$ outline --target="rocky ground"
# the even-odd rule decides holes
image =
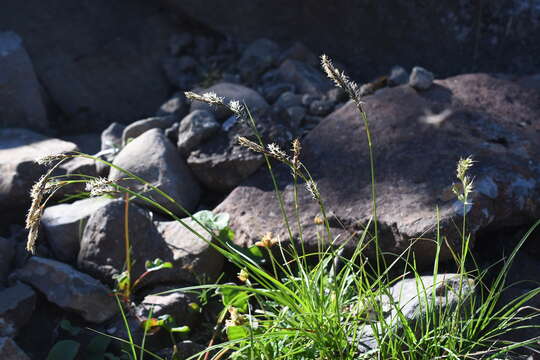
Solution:
[[[165,20],[161,10],[152,8],[152,17],[144,16],[144,6],[132,15],[146,20],[146,36],[162,45],[155,53],[140,55],[128,31],[117,45],[126,47],[121,51],[107,47],[101,57],[85,51],[95,45],[87,38],[70,50],[65,39],[43,56],[44,42],[10,31],[0,33],[0,205],[0,359],[44,359],[54,344],[63,339],[75,339],[86,349],[96,336],[84,326],[120,337],[127,336],[111,290],[115,285],[115,276],[123,271],[126,256],[123,245],[125,201],[121,198],[95,197],[65,200],[67,195],[85,190],[74,186],[57,195],[44,211],[36,257],[25,251],[26,232],[21,225],[30,203],[29,190],[46,169],[33,161],[44,155],[77,150],[95,154],[146,179],[172,196],[189,211],[212,210],[229,214],[238,245],[251,245],[268,231],[286,237],[263,157],[237,145],[237,136],[254,137],[249,126],[224,109],[187,101],[183,91],[214,92],[228,100],[242,100],[249,108],[265,141],[274,142],[287,149],[292,139],[301,138],[304,160],[318,184],[330,214],[333,231],[344,239],[358,234],[370,217],[369,165],[362,125],[353,104],[320,72],[318,55],[298,41],[287,47],[265,38],[243,43],[207,32],[180,30]],[[483,73],[467,74],[440,79],[424,67],[392,67],[362,87],[374,137],[380,225],[383,250],[396,253],[408,247],[412,239],[433,237],[438,206],[442,229],[449,243],[458,246],[459,237],[453,225],[463,217],[463,207],[449,194],[458,158],[473,155],[477,163],[473,169],[477,190],[467,214],[476,254],[486,266],[498,260],[540,215],[540,76]],[[200,298],[179,291],[157,297],[152,293],[216,280],[223,271],[232,276],[237,271],[206,243],[151,206],[129,202],[129,233],[133,249],[134,275],[143,274],[145,261],[159,258],[172,263],[174,268],[149,275],[134,297],[133,313],[128,316],[138,338],[142,333],[136,322],[153,308],[154,316],[171,314],[179,324],[189,325],[194,333],[179,345],[188,353],[200,350],[209,340],[215,310],[212,303],[202,306]],[[538,233],[528,241],[509,277],[522,283],[504,295],[508,298],[533,287],[539,279]],[[57,170],[59,174],[85,174],[120,181],[123,175],[91,160],[77,158],[64,163]],[[307,245],[315,245],[316,233],[313,219],[319,212],[307,191],[299,195]],[[292,211],[292,181],[288,169],[276,167],[279,187],[284,193],[286,211]],[[427,269],[433,264],[434,249],[431,243],[419,241],[413,246],[419,265]],[[182,218],[186,216],[159,194],[146,193]],[[148,344],[153,350],[166,352],[169,345],[156,337]],[[119,81],[125,84],[123,94],[107,90]],[[146,191],[140,184],[123,182],[136,191]],[[113,23],[117,14],[112,10],[103,24]],[[533,298],[528,305],[538,308],[540,299]],[[450,253],[446,250],[441,259],[450,260]],[[112,67],[99,73],[100,66]],[[532,335],[530,331],[515,337]]]

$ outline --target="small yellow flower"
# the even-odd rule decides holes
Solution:
[[[324,224],[324,220],[321,216],[317,215],[313,220],[314,224],[319,225],[320,225]]]
[[[274,235],[270,232],[268,232],[261,238],[262,239],[254,244],[259,247],[270,248],[272,247],[280,241],[272,236]]]
[[[229,307],[228,310],[230,317],[230,319],[226,320],[225,325],[225,327],[236,326],[240,326],[246,323],[247,321],[247,317],[239,313],[237,308],[233,307]]]
[[[237,274],[238,279],[243,282],[244,282],[248,281],[249,277],[249,275],[248,271],[244,268]]]

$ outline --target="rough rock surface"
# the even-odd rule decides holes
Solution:
[[[0,357],[5,360],[31,360],[24,352],[11,338],[7,337],[0,337]]]
[[[7,217],[1,221],[12,218],[17,214],[11,210],[19,211],[19,216],[25,212],[20,210],[25,208],[30,204],[29,192],[32,186],[45,171],[44,167],[34,162],[44,156],[63,152],[76,151],[77,147],[75,144],[57,139],[47,137],[29,130],[14,128],[7,128],[5,129],[0,129],[0,202],[3,207],[3,211]]]
[[[250,44],[244,51],[239,62],[238,66],[241,74],[244,79],[249,82],[253,82],[256,81],[258,76],[271,67],[276,64],[280,54],[280,49],[278,45],[271,40],[262,38],[264,39],[259,39]]]
[[[153,117],[136,121],[127,126],[124,130],[122,136],[122,142],[124,146],[130,141],[147,131],[155,128],[164,130],[171,126],[175,122],[179,120],[176,116],[164,116],[162,117]]]
[[[79,314],[87,321],[94,323],[100,323],[112,317],[118,310],[117,305],[109,289],[97,280],[87,275],[77,271],[70,266],[53,260],[34,256],[27,263],[23,268],[19,269],[12,275],[14,279],[27,283],[38,290],[46,296],[49,301],[64,309],[73,311]]]
[[[197,314],[196,310],[191,307],[191,304],[198,305],[197,297],[193,294],[178,292],[170,292],[170,293],[155,295],[146,295],[137,309],[138,316],[148,317],[151,311],[153,317],[158,317],[164,315],[171,315],[179,326],[184,325],[188,325],[192,326]],[[154,290],[153,293],[157,293],[159,292]]]
[[[432,85],[434,78],[434,74],[430,72],[422,67],[416,66],[412,70],[409,80],[409,85],[414,88],[418,90],[426,90]]]
[[[0,236],[0,285],[3,285],[7,279],[8,274],[9,275],[15,253],[15,242],[11,239],[4,238]]]
[[[199,203],[200,189],[191,172],[172,143],[168,140],[160,129],[153,129],[146,132],[129,143],[116,157],[113,164],[135,174],[163,191],[189,211],[193,211]],[[145,192],[145,196],[150,196],[161,205],[181,216],[186,215],[178,207],[161,195],[153,192]],[[136,191],[146,190],[144,184],[134,180],[121,180],[122,184]],[[115,169],[110,169],[109,180],[119,180],[125,177],[125,174]]]
[[[461,75],[436,82],[428,91],[418,92],[407,86],[384,89],[365,100],[374,140],[379,229],[381,249],[394,253],[403,252],[415,238],[432,239],[437,225],[436,206],[440,212],[440,224],[449,244],[457,246],[460,241],[452,224],[460,221],[464,209],[449,190],[455,180],[455,167],[459,158],[473,155],[477,162],[472,170],[477,190],[473,197],[473,207],[468,209],[468,222],[474,238],[477,230],[523,224],[540,215],[538,202],[540,169],[538,165],[540,136],[540,93],[522,88],[514,83],[484,74]],[[302,160],[310,170],[320,189],[330,221],[334,237],[340,234],[340,241],[359,235],[371,215],[370,174],[366,140],[361,122],[353,104],[349,103],[330,115],[304,139]],[[215,211],[229,213],[238,244],[251,244],[266,232],[271,231],[287,239],[278,205],[267,172],[262,170],[233,191]],[[318,205],[305,190],[300,189],[299,197],[304,240],[314,246],[319,229],[312,219],[320,213]],[[289,170],[282,167],[276,170],[287,210],[292,214],[293,204],[292,182]],[[431,241],[418,240],[413,245],[419,267],[433,262],[434,247]],[[441,260],[450,260],[450,253],[443,248]]]
[[[0,292],[0,336],[14,337],[18,332],[30,319],[35,308],[36,302],[36,294],[32,288],[22,283],[18,283]]]
[[[278,69],[279,77],[285,81],[294,84],[296,89],[300,92],[314,94],[322,94],[331,88],[331,82],[318,70],[302,62],[294,60],[285,60]]]
[[[98,209],[110,203],[113,200],[102,197],[100,198],[90,198],[77,201],[70,204],[61,204],[47,207],[44,212],[41,220],[47,241],[56,258],[59,260],[71,263],[75,261],[79,252],[80,243],[87,220]]]
[[[46,111],[42,99],[40,86],[35,74],[31,60],[27,52],[23,46],[22,39],[16,34],[12,32],[0,32],[0,127],[16,127],[29,128],[37,130],[44,130],[48,128],[48,123]]]
[[[177,150],[184,156],[188,156],[191,150],[205,140],[211,137],[217,130],[221,128],[220,124],[215,119],[213,114],[204,110],[195,110],[182,119],[178,128]]]

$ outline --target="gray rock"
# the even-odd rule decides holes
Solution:
[[[19,282],[15,285],[0,291],[0,337],[15,337],[19,331],[30,319],[35,309],[36,301],[36,293],[28,286]]]
[[[174,266],[174,279],[177,281],[182,280],[194,284],[209,282],[214,281],[221,272],[224,262],[223,256],[218,251],[214,249],[210,243],[215,241],[207,231],[190,218],[186,218],[182,220],[196,232],[202,236],[204,240],[193,233],[180,223],[175,221],[156,222],[156,226],[163,239],[172,253],[170,260]]]
[[[309,112],[311,115],[320,116],[325,116],[332,112],[335,104],[328,100],[314,100],[309,106]]]
[[[197,146],[202,142],[211,137],[221,126],[215,119],[212,113],[204,110],[196,110],[192,112],[181,121],[178,130],[178,138],[177,147],[179,151],[183,156],[187,157],[193,148]]]
[[[91,159],[83,157],[76,157],[66,161],[59,166],[58,173],[62,173],[63,175],[83,175],[97,177],[98,175],[98,164],[104,165],[101,162]],[[74,183],[63,186],[53,195],[57,199],[62,199],[69,195],[78,194],[85,191],[85,183]],[[82,178],[76,176],[72,176],[71,180],[81,180]]]
[[[330,89],[326,94],[328,100],[334,103],[339,103],[344,102],[348,100],[348,97],[344,90],[340,88],[335,87],[335,88]]]
[[[540,207],[537,199],[540,192],[540,169],[535,165],[540,156],[540,134],[537,119],[540,115],[540,95],[538,91],[523,88],[515,83],[484,74],[471,74],[439,80],[426,92],[420,93],[407,86],[387,88],[371,96],[364,106],[370,119],[376,161],[378,214],[381,248],[389,253],[398,254],[412,246],[419,267],[431,267],[435,252],[433,241],[412,241],[419,238],[434,239],[438,222],[449,245],[459,248],[460,238],[453,224],[462,220],[463,208],[449,189],[455,180],[456,161],[472,154],[477,162],[471,172],[477,187],[472,199],[473,205],[466,215],[473,241],[478,232],[490,227],[516,226],[530,223],[540,216]],[[371,219],[369,164],[366,137],[357,133],[361,123],[354,103],[350,102],[328,116],[302,140],[302,161],[316,180],[327,210],[332,213],[332,235],[345,239],[358,238],[362,232],[361,227]],[[234,190],[215,210],[230,214],[236,242],[252,245],[263,234],[270,231],[284,239],[289,239],[267,172],[262,170]],[[308,192],[299,191],[299,203],[304,243],[316,250],[318,229],[312,220],[320,211]],[[284,199],[293,199],[293,187],[289,168],[274,167],[274,172],[280,183]],[[425,109],[449,113],[445,120],[437,125],[425,121]],[[440,255],[441,261],[452,260],[450,249],[443,247]],[[528,120],[531,125],[525,129],[518,124]],[[294,214],[293,202],[285,210]],[[356,245],[352,240],[348,251],[352,251]],[[438,206],[440,221],[434,211]]]
[[[168,292],[164,294],[149,295],[145,296],[141,303],[137,308],[137,316],[148,318],[151,310],[152,317],[158,317],[164,315],[169,315],[173,317],[177,325],[181,326],[185,325],[192,326],[196,319],[198,314],[196,310],[192,308],[192,304],[199,306],[196,295],[178,291],[174,292]]]
[[[17,270],[13,275],[14,279],[27,283],[38,290],[46,296],[49,301],[66,310],[74,311],[83,317],[87,321],[94,323],[100,323],[112,317],[118,310],[117,305],[109,289],[101,283],[88,275],[79,272],[70,266],[53,260],[33,256],[23,268]]]
[[[165,136],[172,142],[170,143],[176,144],[178,141],[178,136],[179,126],[180,126],[179,122],[176,122],[164,131]]]
[[[316,67],[319,65],[320,61],[317,55],[316,55],[304,44],[300,42],[295,42],[281,55],[281,63],[287,59],[299,61],[307,64],[311,66]]]
[[[17,344],[11,338],[7,337],[2,337],[0,340],[0,358],[7,360],[31,360]]]
[[[274,104],[281,95],[286,92],[294,93],[295,89],[294,85],[285,83],[279,83],[275,84],[272,84],[268,86],[264,87],[262,93],[265,98],[270,104]]]
[[[29,130],[23,129],[9,129],[0,129],[0,203],[3,204],[3,213],[6,215],[2,221],[10,222],[21,218],[30,202],[29,192],[32,186],[45,171],[44,167],[34,162],[44,156],[54,154],[78,150],[75,144],[57,139],[49,138]]]
[[[416,66],[412,70],[409,80],[409,85],[417,90],[426,90],[430,88],[433,83],[434,77],[433,73],[430,72],[422,67]]]
[[[173,115],[180,119],[187,115],[190,106],[187,102],[185,96],[183,92],[177,92],[167,101],[161,105],[156,114],[156,116],[160,117],[169,115]]]
[[[173,125],[174,122],[178,121],[178,118],[175,116],[166,116],[162,117],[153,117],[145,119],[139,120],[127,126],[124,130],[122,136],[122,142],[124,146],[129,142],[136,138],[140,135],[151,129],[160,129],[164,130]]]
[[[122,135],[126,126],[117,122],[113,122],[102,132],[101,137],[101,150],[116,149],[120,150],[122,146]]]
[[[409,80],[409,75],[408,73],[403,67],[399,66],[394,66],[391,70],[390,74],[388,78],[388,85],[391,86],[395,86],[407,84]]]
[[[306,113],[306,109],[302,106],[292,106],[294,107],[287,108],[285,111],[288,123],[293,130],[298,130],[300,127],[305,117]]]
[[[37,130],[44,130],[48,128],[49,124],[47,118],[45,107],[42,100],[40,86],[33,67],[32,62],[26,50],[23,46],[21,38],[13,32],[0,32],[0,127],[14,127],[29,128]]]
[[[114,284],[113,276],[122,273],[126,260],[124,226],[125,218],[125,201],[120,199],[109,202],[95,210],[87,221],[85,226],[80,244],[80,248],[77,259],[77,267],[81,270],[108,284]],[[157,232],[147,212],[134,204],[130,204],[128,210],[129,238],[133,267],[131,278],[136,280],[145,270],[145,262],[157,258],[167,260],[170,256],[166,245]]]
[[[183,160],[179,155],[177,149],[173,146],[160,129],[152,129],[139,136],[124,147],[114,160],[114,165],[131,172],[159,188],[171,197],[179,204],[189,211],[193,210],[197,207],[200,195],[200,188]],[[178,215],[184,215],[181,209],[161,195],[151,191],[144,194],[151,197],[161,205]],[[121,183],[135,191],[145,191],[145,185],[135,180],[122,180]],[[124,173],[112,168],[109,175],[109,180],[120,180],[125,177]]]
[[[6,281],[11,269],[15,254],[15,242],[11,239],[4,238],[0,236],[0,285],[3,285]]]
[[[268,39],[263,38],[255,41],[248,46],[243,52],[238,65],[241,74],[244,79],[249,82],[255,82],[260,75],[268,69],[276,64],[280,53],[280,48],[276,43]]]
[[[287,92],[282,93],[278,98],[276,102],[274,103],[273,108],[276,111],[282,111],[287,108],[289,108],[295,106],[302,106],[303,104],[302,102],[303,96],[298,94],[295,94],[292,92],[287,91]]]
[[[294,84],[297,90],[302,93],[319,94],[323,94],[331,88],[332,86],[329,80],[321,72],[306,64],[295,60],[285,60],[278,69],[279,76],[285,81]]]
[[[226,103],[233,100],[246,104],[250,111],[255,116],[267,110],[269,106],[265,99],[254,90],[241,85],[229,83],[219,83],[201,92],[214,92],[219,96],[224,98]],[[230,111],[222,107],[211,106],[205,103],[195,101],[191,105],[191,111],[198,110],[207,110],[213,113],[218,121],[222,121],[231,115]]]
[[[163,68],[166,76],[169,82],[173,85],[181,89],[187,89],[191,87],[191,84],[194,84],[196,78],[193,73],[197,66],[197,62],[193,57],[189,56],[183,56],[178,58],[174,57],[166,58],[163,62]]]
[[[170,38],[169,43],[169,47],[171,55],[176,56],[180,54],[186,50],[193,42],[193,37],[190,33],[184,32],[179,34],[175,34]]]
[[[202,35],[198,35],[194,37],[194,46],[193,53],[198,56],[201,57],[206,57],[210,55],[211,55],[215,48],[215,44],[213,39]]]
[[[47,207],[44,212],[41,221],[48,243],[56,258],[62,261],[71,263],[76,261],[84,228],[89,217],[100,208],[110,203],[113,200],[103,197],[99,198],[90,198],[76,201],[71,204],[61,204]]]
[[[89,132],[85,133],[82,133],[66,135],[59,138],[69,142],[75,143],[79,149],[79,151],[90,155],[98,153],[101,149],[101,133],[97,132]]]

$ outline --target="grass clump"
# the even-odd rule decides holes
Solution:
[[[474,190],[474,182],[468,173],[474,161],[470,158],[461,159],[457,165],[457,183],[452,190],[464,206],[460,248],[451,248],[457,270],[455,274],[440,274],[439,269],[439,255],[446,244],[438,226],[436,230],[436,253],[432,270],[428,277],[418,271],[413,252],[405,251],[390,262],[379,246],[376,182],[373,148],[368,116],[364,109],[357,86],[324,55],[321,66],[327,75],[348,94],[356,105],[367,137],[371,176],[372,217],[361,236],[338,244],[332,234],[323,198],[312,176],[301,161],[301,143],[294,139],[289,153],[275,144],[264,144],[249,110],[237,100],[225,104],[224,99],[213,93],[200,94],[186,93],[188,98],[227,108],[253,128],[255,141],[240,137],[238,143],[265,156],[290,239],[278,239],[269,232],[247,250],[234,245],[234,232],[227,225],[226,215],[192,216],[169,196],[151,184],[131,173],[112,164],[85,154],[66,154],[52,160],[61,162],[70,157],[79,156],[95,159],[123,172],[126,177],[140,181],[175,204],[213,237],[212,246],[238,268],[237,282],[233,283],[203,285],[180,289],[184,291],[203,291],[216,290],[224,307],[217,319],[216,331],[206,350],[189,359],[291,359],[295,360],[410,359],[495,359],[526,349],[535,350],[537,338],[515,343],[503,339],[513,331],[530,327],[523,322],[539,314],[523,315],[527,301],[538,295],[539,289],[524,294],[505,304],[500,303],[501,293],[507,289],[506,275],[519,249],[539,223],[532,227],[505,261],[502,270],[489,285],[486,279],[487,270],[478,269],[470,252],[471,235],[466,233],[470,195]],[[119,192],[144,201],[180,222],[206,242],[206,237],[192,229],[180,218],[142,193],[135,192],[114,182],[86,177],[76,180],[54,177],[51,170],[35,187],[27,225],[30,231],[29,250],[34,249],[38,220],[47,200],[44,196],[71,182],[88,182],[93,194]],[[319,245],[317,251],[307,252],[304,246],[298,196],[302,183],[319,205],[321,215],[314,220],[319,230]],[[272,161],[280,162],[290,167],[294,188],[294,213],[289,218],[272,169]],[[128,355],[132,359],[142,359],[144,352],[130,340],[131,350]],[[345,257],[343,251],[348,241],[356,242],[353,255]],[[367,248],[375,248],[375,254],[367,258]],[[292,227],[297,227],[298,239],[293,238]]]

